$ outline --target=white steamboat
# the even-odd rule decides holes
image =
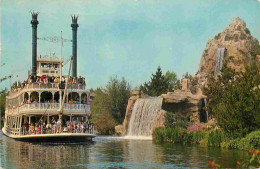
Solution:
[[[61,57],[49,56],[37,56],[37,37],[38,13],[33,12],[32,15],[32,70],[27,80],[21,83],[11,90],[6,98],[6,105],[3,133],[7,136],[18,140],[43,142],[47,141],[56,142],[61,142],[82,141],[91,140],[95,137],[94,130],[94,126],[87,121],[91,113],[90,108],[90,94],[86,88],[84,77],[77,77],[77,30],[78,26],[77,21],[78,17],[74,16],[72,18],[72,52],[73,54],[70,60],[69,74],[65,76],[62,75],[63,62]],[[69,75],[72,67],[72,77]]]

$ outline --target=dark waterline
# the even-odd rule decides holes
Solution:
[[[197,146],[188,146],[165,144],[160,145],[148,140],[127,140],[115,137],[99,137],[95,138],[93,143],[59,143],[55,144],[45,143],[30,143],[17,141],[7,137],[0,133],[0,144],[1,166],[3,168],[188,168],[192,167],[197,168],[208,168],[208,160],[214,160],[225,168],[236,168],[236,162],[241,160],[248,156],[247,152],[236,150],[223,150],[215,148],[208,148]]]

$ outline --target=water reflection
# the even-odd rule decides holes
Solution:
[[[0,143],[1,167],[4,168],[79,168],[186,168],[194,167],[201,168],[206,168],[208,160],[216,159],[223,167],[236,167],[236,161],[245,158],[247,152],[224,150],[195,146],[188,146],[165,144],[161,145],[155,144],[148,140],[126,140],[121,138],[111,137],[101,137],[95,138],[95,143],[63,144],[49,144],[45,143],[39,144],[40,143],[35,144],[17,141],[6,137],[0,134]]]

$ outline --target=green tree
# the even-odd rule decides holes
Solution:
[[[97,131],[98,129],[99,134],[106,135],[115,133],[114,132],[114,128],[116,124],[115,120],[112,118],[111,109],[111,101],[109,95],[103,89],[99,88],[98,88],[95,90],[94,91],[96,95],[94,99],[91,103],[91,109],[92,115],[91,113],[90,121],[95,124]]]
[[[155,74],[152,74],[151,80],[149,82],[145,82],[144,84],[140,86],[140,90],[144,93],[150,96],[158,96],[162,94],[162,93],[166,93],[168,91],[170,84],[169,79],[166,79],[162,72],[162,71],[159,65]]]
[[[91,103],[91,112],[95,113],[110,112],[111,112],[111,103],[110,96],[106,92],[105,90],[101,88],[97,88],[94,92],[96,94],[95,97]]]
[[[255,62],[248,66],[246,66],[245,72],[236,72],[232,69],[227,66],[227,62],[225,62],[223,67],[221,76],[215,79],[211,76],[208,82],[208,87],[204,90],[208,98],[207,108],[208,112],[216,117],[218,125],[222,128],[227,132],[236,137],[241,137],[250,132],[255,130],[260,129],[260,87],[259,89],[260,79],[259,68]]]
[[[123,122],[125,115],[125,113],[129,97],[130,97],[131,89],[129,83],[124,79],[126,78],[122,78],[122,81],[118,80],[116,76],[112,77],[111,77],[106,87],[106,90],[110,98],[111,102],[111,108],[112,116],[117,122],[121,124]]]
[[[177,75],[176,73],[172,71],[173,72],[167,71],[164,76],[166,81],[169,83],[168,90],[168,91],[172,91],[172,89],[177,89],[178,87],[178,82]]]
[[[97,126],[97,130],[98,130],[100,134],[113,134],[114,132],[114,128],[117,124],[121,124],[123,122],[127,105],[131,90],[129,83],[123,78],[121,79],[123,80],[118,80],[117,77],[111,77],[108,83],[107,84],[105,89],[99,88],[94,91],[96,95],[94,99],[91,104],[91,113],[92,111],[91,122],[92,122]]]
[[[7,94],[7,89],[3,89],[5,90],[0,91],[0,109],[1,117],[0,121],[1,119],[0,127],[2,127],[3,123],[3,121],[2,121],[5,115],[5,109],[6,97],[8,93]]]

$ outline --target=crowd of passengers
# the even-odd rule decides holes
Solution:
[[[28,79],[22,82],[21,85],[19,82],[18,86],[14,87],[12,87],[12,91],[15,91],[20,88],[23,88],[28,84],[36,83],[41,84],[47,84],[45,85],[52,83],[56,84],[56,87],[58,87],[58,84],[61,83],[65,83],[65,79],[64,75],[60,80],[60,77],[56,77],[52,76],[51,77],[47,75],[37,76],[29,75]],[[78,85],[86,86],[85,85],[85,78],[80,76],[78,77],[70,77],[68,83],[68,84],[72,85],[74,84],[76,89]]]
[[[24,135],[47,134],[66,133],[89,133],[93,134],[94,132],[94,127],[92,123],[74,120],[72,122],[68,121],[63,125],[59,120],[56,121],[54,117],[53,117],[51,121],[47,123],[46,123],[41,120],[40,121],[39,123],[34,123],[28,124],[26,121],[22,126],[21,134]]]
[[[89,102],[87,98],[83,99],[85,100],[81,100],[81,102],[78,100],[72,101],[74,100],[69,100],[68,103],[75,104],[89,104]],[[22,104],[28,104],[35,103],[39,103],[39,100],[35,99],[30,98],[32,99],[30,100],[26,98],[25,98]],[[48,100],[44,101],[46,100],[41,100],[41,103],[58,103],[57,100],[53,99],[55,100],[52,99],[50,100]]]

